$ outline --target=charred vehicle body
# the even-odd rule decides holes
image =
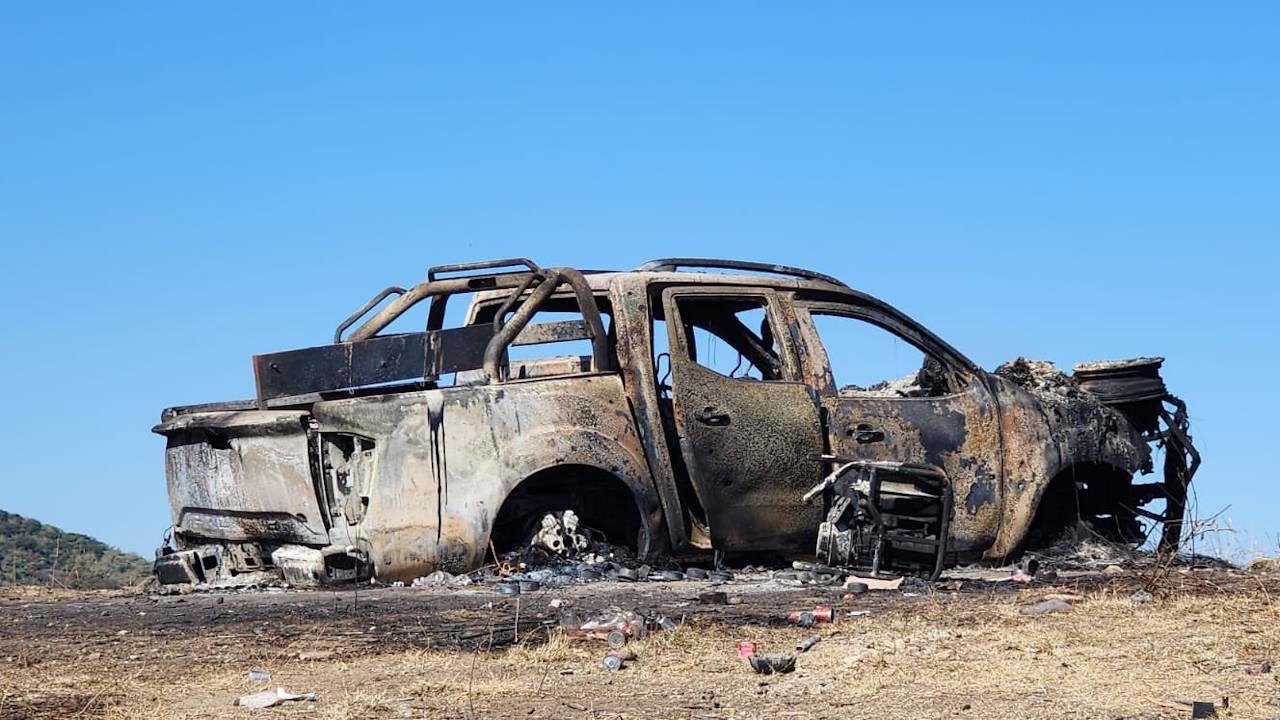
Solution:
[[[847,567],[935,575],[948,563],[1006,560],[1082,519],[1099,534],[1134,544],[1158,528],[1165,548],[1178,544],[1189,481],[1200,461],[1188,434],[1186,407],[1163,387],[1159,358],[1085,364],[1069,378],[1046,364],[1018,360],[990,374],[895,308],[820,273],[782,266],[708,259],[659,259],[633,271],[584,272],[517,259],[434,267],[419,285],[384,289],[339,326],[329,345],[255,356],[256,399],[167,409],[155,431],[167,439],[166,470],[173,525],[154,567],[161,582],[204,584],[275,575],[297,586],[357,580],[404,581],[436,570],[467,571],[530,539],[548,512],[571,510],[584,526],[641,554],[783,553]],[[863,376],[886,358],[908,377],[873,384]],[[425,329],[389,332],[413,307],[425,311]],[[1163,449],[1163,468],[1154,467],[1152,448]]]

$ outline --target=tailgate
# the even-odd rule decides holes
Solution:
[[[155,427],[154,431],[167,437],[166,474],[175,534],[186,537],[234,541],[269,540],[307,544],[327,544],[329,540],[312,476],[308,416],[304,411],[250,410],[246,411],[199,412],[179,415]]]

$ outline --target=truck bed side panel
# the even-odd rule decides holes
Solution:
[[[632,489],[647,523],[656,528],[660,523],[655,494],[620,378],[612,373],[490,385],[465,386],[411,393],[319,403],[312,410],[322,433],[350,433],[372,438],[377,449],[367,488],[367,511],[355,531],[358,542],[368,550],[380,580],[410,579],[438,568],[456,571],[471,569],[485,560],[491,526],[505,498],[517,484],[537,471],[560,465],[590,465],[614,474]]]

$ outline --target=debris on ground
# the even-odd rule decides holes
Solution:
[[[806,652],[819,642],[822,639],[820,635],[811,635],[796,646],[796,650],[800,652]]]
[[[723,591],[708,591],[698,594],[698,603],[705,605],[725,605],[729,603],[728,594]]]
[[[296,694],[285,691],[281,686],[273,690],[268,690],[239,697],[232,705],[257,709],[269,708],[289,701],[310,701],[315,699],[314,693],[308,693]]]
[[[791,623],[804,627],[809,627],[816,623],[831,623],[833,616],[832,608],[828,607],[819,606],[810,611],[795,611],[790,613],[788,618]]]
[[[791,673],[795,668],[795,656],[790,654],[753,654],[748,659],[752,668],[756,673],[766,675]]]
[[[611,630],[606,636],[606,644],[612,649],[622,649],[628,643],[628,636],[623,630]]]
[[[1194,719],[1213,718],[1217,717],[1217,712],[1214,703],[1209,701],[1194,701],[1192,704],[1192,712],[1191,717]]]
[[[736,648],[737,656],[741,659],[748,659],[756,653],[756,646],[754,642],[748,641],[738,641]]]
[[[472,580],[467,574],[455,575],[440,569],[425,576],[417,578],[412,581],[411,586],[415,588],[422,587],[464,587],[472,584]]]
[[[403,697],[415,717],[458,715],[458,699],[466,696],[473,663],[476,713],[506,717],[563,716],[566,701],[593,705],[598,712],[654,717],[782,715],[794,711],[798,691],[809,715],[836,716],[863,700],[827,690],[846,686],[849,677],[878,700],[877,713],[886,718],[954,715],[970,702],[969,717],[1057,718],[1069,706],[1081,717],[1191,717],[1190,699],[1213,700],[1219,717],[1229,716],[1218,696],[1230,689],[1232,717],[1273,717],[1277,671],[1261,673],[1280,641],[1269,598],[1280,597],[1280,578],[1231,571],[1174,569],[1161,577],[1132,567],[1117,577],[1096,572],[1068,577],[1053,587],[965,581],[962,593],[935,590],[924,600],[909,600],[899,591],[872,593],[841,602],[834,588],[778,586],[761,570],[720,589],[748,600],[742,606],[699,606],[695,596],[707,583],[582,584],[522,602],[517,638],[515,602],[489,590],[375,590],[352,592],[225,593],[221,596],[188,595],[186,604],[155,604],[137,595],[67,602],[0,600],[0,668],[8,661],[15,672],[0,672],[0,717],[69,717],[83,708],[95,677],[120,676],[128,685],[90,715],[122,717],[165,715],[215,716],[238,696],[283,686],[296,693],[314,688],[319,705],[286,702],[269,713],[229,708],[247,718],[386,706],[389,716]],[[647,619],[650,636],[620,648],[624,667],[613,673],[602,668],[607,639],[579,634],[580,625],[614,606]],[[183,697],[173,698],[163,686],[129,680],[157,664],[179,663],[194,656],[202,661],[184,669]],[[744,656],[786,653],[795,656],[796,670],[780,677],[759,676],[735,647],[741,641]],[[803,630],[787,622],[787,613],[831,604],[841,618]],[[1072,681],[1055,683],[1051,694],[1026,694],[1024,681],[1061,665]],[[1018,615],[1023,606],[1058,597],[1074,608],[1049,618]],[[900,681],[907,666],[936,692],[916,695]],[[693,627],[665,637],[653,630],[663,616]],[[510,682],[481,682],[481,678],[525,678],[528,692],[512,694]],[[1150,589],[1157,599],[1139,607],[1127,599],[1139,589]],[[53,677],[64,702],[41,707]],[[706,687],[715,687],[722,710],[698,699]],[[250,682],[249,669],[271,671],[272,681]],[[1202,659],[1192,679],[1183,678],[1187,658]],[[549,625],[572,613],[577,619],[562,632]],[[823,638],[806,652],[796,647],[815,633]],[[299,662],[324,652],[329,662]],[[547,606],[552,598],[564,598],[560,609]],[[1017,615],[1022,631],[1008,624]]]
[[[1045,614],[1070,611],[1073,607],[1065,601],[1057,598],[1053,598],[1022,608],[1020,612],[1026,615],[1041,615]]]
[[[1258,676],[1271,673],[1272,669],[1272,664],[1269,662],[1265,662],[1258,666],[1245,667],[1245,674],[1249,676]]]
[[[1151,592],[1144,590],[1137,590],[1128,597],[1134,604],[1145,604],[1150,602],[1155,598]]]
[[[852,575],[847,578],[845,586],[846,591],[857,593],[859,592],[853,587],[855,584],[864,586],[868,590],[896,590],[901,588],[904,581],[904,577],[887,578],[867,577]]]
[[[613,607],[589,619],[580,626],[581,631],[588,634],[598,634],[603,633],[606,637],[613,632],[618,632],[627,637],[642,637],[647,633],[646,620],[635,611],[625,611],[617,607]]]
[[[271,675],[269,672],[257,669],[252,669],[248,671],[249,680],[257,682],[265,682],[270,681]]]
[[[607,670],[613,672],[620,670],[624,667],[624,659],[622,655],[615,651],[609,651],[604,657],[601,664]]]

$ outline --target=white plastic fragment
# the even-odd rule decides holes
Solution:
[[[296,694],[285,691],[281,686],[273,690],[268,690],[239,697],[232,705],[257,709],[273,707],[284,702],[302,700],[314,700],[314,693],[308,693]]]
[[[850,583],[861,583],[866,585],[868,590],[895,590],[900,588],[903,582],[904,577],[899,577],[891,579],[868,577],[862,577],[854,575],[849,575],[846,581],[846,585]]]

